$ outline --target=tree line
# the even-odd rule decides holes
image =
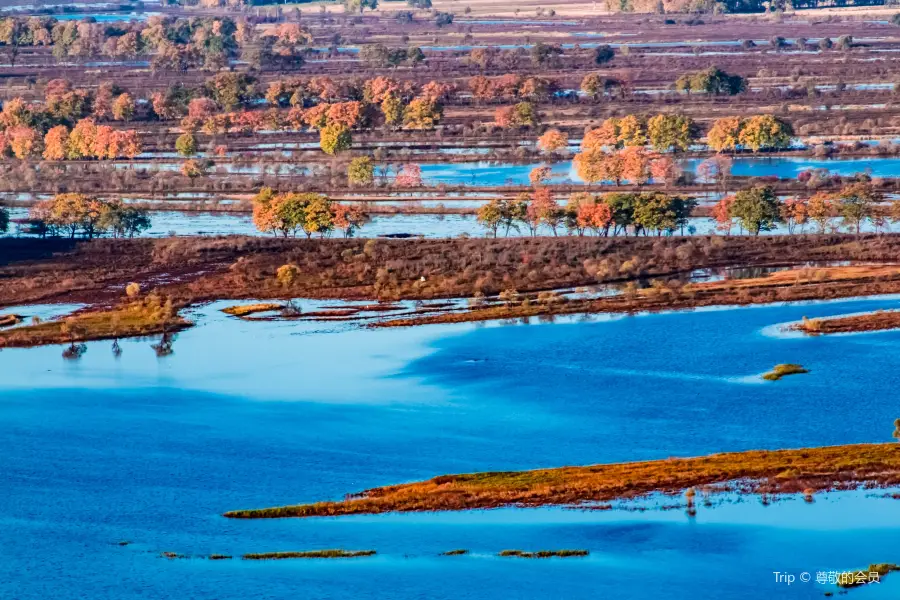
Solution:
[[[352,237],[356,231],[368,221],[368,216],[358,204],[345,204],[332,202],[326,195],[315,193],[279,192],[265,186],[253,199],[253,221],[259,231],[292,238],[302,231],[308,238],[315,234],[325,237],[336,229],[342,231],[345,237]]]
[[[807,199],[797,198],[780,199],[771,186],[754,186],[724,197],[713,207],[712,215],[717,224],[717,229],[729,235],[736,224],[740,230],[756,235],[770,230],[783,223],[791,234],[797,231],[803,232],[807,224],[813,224],[820,234],[843,225],[859,235],[863,223],[870,220],[877,231],[884,230],[889,219],[893,222],[900,222],[900,201],[891,202],[888,211],[882,208],[884,197],[868,180],[862,180],[846,185],[836,192],[817,192]]]
[[[512,199],[503,198],[495,199],[481,206],[477,212],[477,219],[495,238],[501,230],[507,235],[513,230],[520,232],[524,229],[535,236],[542,225],[548,227],[555,237],[561,231],[571,234],[584,235],[587,231],[599,236],[618,235],[661,235],[689,231],[688,219],[696,204],[694,199],[657,192],[631,193],[613,193],[602,195],[594,195],[584,192],[572,194],[564,206],[558,203],[548,188],[538,185],[531,193],[525,192]]]
[[[114,237],[133,237],[150,228],[151,222],[148,210],[126,204],[119,200],[106,200],[78,193],[57,194],[54,198],[36,203],[29,211],[29,224],[32,231],[42,237],[66,236],[72,239],[79,235],[87,239],[108,235]]]

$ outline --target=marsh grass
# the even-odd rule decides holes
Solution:
[[[23,318],[19,315],[11,314],[4,315],[0,315],[0,328],[13,326],[21,322]]]
[[[224,516],[232,518],[275,518],[329,516],[395,512],[443,511],[494,508],[507,506],[530,507],[549,505],[566,505],[591,507],[592,503],[639,497],[657,492],[676,494],[692,487],[700,489],[723,484],[736,493],[800,494],[833,489],[855,489],[862,485],[886,487],[900,484],[900,444],[860,444],[789,450],[724,453],[700,457],[512,472],[490,472],[439,476],[430,480],[371,489],[338,501],[228,512]]]
[[[802,374],[809,373],[809,371],[798,364],[779,364],[774,366],[772,370],[762,375],[762,379],[769,381],[776,381],[786,376],[797,374]]]
[[[841,588],[853,588],[862,586],[871,583],[880,582],[880,580],[891,572],[900,571],[900,565],[891,563],[878,563],[876,564],[870,564],[865,570],[853,571],[848,571],[840,573],[837,585]],[[875,573],[879,576],[877,580],[871,580],[868,578],[870,573]],[[863,574],[865,578],[858,578],[857,574]]]
[[[292,559],[325,559],[352,558],[370,556],[377,554],[375,550],[354,551],[346,551],[342,549],[327,549],[325,550],[287,552],[280,552],[245,554],[242,558],[245,560],[269,560]]]
[[[539,558],[564,557],[583,557],[589,555],[589,551],[580,549],[564,549],[562,550],[542,550],[533,552],[529,552],[520,550],[502,550],[497,556],[504,557]]]
[[[27,347],[51,344],[69,343],[75,348],[77,342],[145,336],[178,331],[191,326],[191,322],[177,315],[170,301],[158,296],[150,296],[145,299],[126,303],[114,308],[101,310],[80,312],[62,320],[48,321],[0,332],[0,347]]]
[[[282,304],[278,303],[259,303],[255,304],[238,306],[233,306],[222,309],[222,312],[232,316],[243,317],[262,312],[266,312],[282,310],[284,308]]]

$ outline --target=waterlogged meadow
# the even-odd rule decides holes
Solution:
[[[896,408],[887,400],[897,384],[899,332],[811,338],[783,332],[781,326],[810,318],[898,307],[900,298],[704,310],[625,317],[571,317],[550,321],[364,330],[349,322],[243,320],[220,312],[235,302],[207,304],[185,314],[198,325],[177,335],[167,356],[158,356],[156,339],[120,340],[117,354],[108,342],[89,342],[78,358],[64,359],[62,346],[0,351],[0,444],[5,484],[0,500],[0,526],[9,540],[0,569],[0,596],[27,599],[77,595],[93,598],[246,598],[266,589],[266,598],[294,598],[299,581],[307,598],[366,597],[379,589],[395,598],[593,597],[599,596],[695,598],[700,584],[720,598],[744,598],[761,592],[777,598],[818,598],[839,588],[816,582],[816,573],[862,569],[873,563],[894,562],[900,506],[885,490],[821,493],[812,499],[725,495],[697,498],[696,516],[689,516],[683,495],[614,504],[611,510],[529,509],[251,521],[224,519],[227,510],[341,498],[349,492],[443,474],[691,456],[720,451],[889,441]],[[887,574],[882,583],[849,591],[858,598],[892,598],[900,588],[900,576]],[[777,363],[801,363],[810,373],[769,383],[760,375]],[[779,584],[773,572],[812,573],[809,583]],[[299,300],[302,312],[342,307],[342,302]],[[296,559],[242,560],[244,554],[311,553]],[[504,552],[579,551],[543,559],[500,554]]]

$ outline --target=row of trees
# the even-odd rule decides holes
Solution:
[[[11,16],[0,19],[0,45],[6,53],[10,62],[14,65],[22,47],[35,46],[49,46],[57,59],[68,57],[86,58],[104,56],[119,58],[132,58],[144,54],[154,54],[151,67],[185,69],[192,66],[200,66],[213,70],[226,66],[231,58],[236,56],[239,45],[252,38],[252,27],[243,22],[238,24],[231,19],[222,17],[181,19],[153,16],[145,23],[124,21],[113,24],[95,22],[67,20],[60,21],[51,17],[33,17]]]
[[[325,237],[336,229],[343,231],[345,237],[350,237],[367,222],[368,217],[359,205],[333,202],[325,195],[314,193],[277,192],[265,186],[253,199],[253,221],[259,231],[292,238],[302,231],[308,238],[315,234]]]
[[[29,218],[41,236],[67,236],[74,239],[78,234],[88,239],[104,235],[116,237],[133,237],[148,229],[152,224],[147,210],[127,205],[119,200],[105,200],[77,193],[64,193],[36,204],[30,209]]]
[[[496,237],[501,229],[508,235],[511,230],[521,231],[524,226],[531,235],[535,235],[542,225],[548,227],[556,236],[559,230],[564,230],[570,234],[584,235],[587,230],[601,236],[624,234],[644,235],[670,233],[680,229],[683,233],[696,202],[691,199],[659,192],[637,193],[614,193],[601,196],[582,192],[571,195],[565,207],[559,204],[547,187],[536,187],[532,193],[523,193],[513,199],[495,199],[481,206],[477,213],[478,221]]]
[[[821,233],[832,227],[835,219],[841,218],[844,224],[858,235],[865,220],[872,220],[876,229],[883,229],[888,217],[894,221],[900,221],[900,202],[894,201],[889,212],[881,211],[879,206],[884,198],[869,182],[861,181],[846,186],[836,193],[820,192],[807,199],[790,198],[785,200],[779,199],[773,188],[766,186],[755,186],[725,197],[714,206],[712,214],[720,231],[729,234],[736,223],[740,229],[755,235],[771,230],[781,223],[785,224],[790,234],[799,228],[802,232],[807,223],[813,222]]]
[[[47,160],[107,159],[126,158],[132,159],[141,153],[141,142],[136,130],[116,130],[106,125],[98,125],[91,119],[81,119],[71,130],[65,125],[54,126],[42,137],[38,129],[21,125],[17,125],[0,130],[0,156],[24,159],[40,156]]]

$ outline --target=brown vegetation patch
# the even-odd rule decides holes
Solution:
[[[425,481],[370,489],[341,501],[315,503],[254,510],[239,510],[226,513],[229,518],[270,518],[328,516],[393,512],[437,511],[495,508],[507,506],[532,507],[546,505],[573,505],[641,496],[655,492],[676,493],[689,488],[735,482],[739,491],[746,493],[808,493],[812,490],[851,489],[864,485],[900,485],[900,444],[867,444],[788,450],[726,453],[700,457],[513,472],[492,472],[441,476]]]
[[[831,317],[811,319],[804,318],[802,322],[791,326],[790,329],[803,332],[812,335],[859,332],[880,331],[900,328],[900,311],[878,311],[866,314],[841,317]]]
[[[22,321],[22,317],[20,315],[12,314],[7,314],[5,315],[0,315],[0,328],[10,327],[19,323]]]

